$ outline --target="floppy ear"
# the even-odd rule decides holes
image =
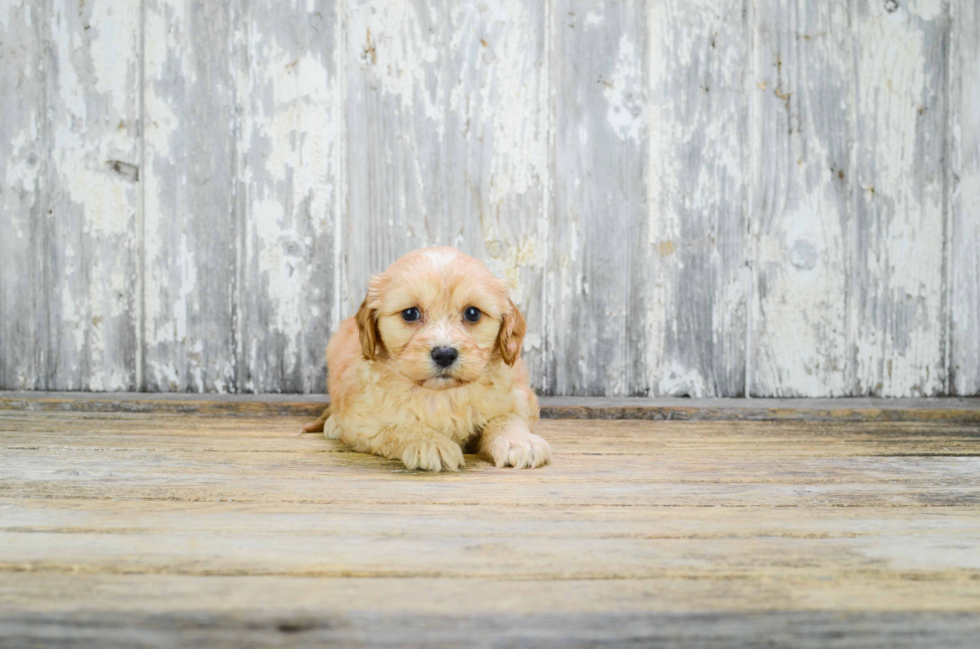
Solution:
[[[510,310],[502,315],[501,324],[498,335],[497,344],[503,361],[509,366],[513,366],[519,357],[526,330],[526,322],[523,316],[511,300],[508,299]]]
[[[368,306],[368,298],[366,297],[362,303],[355,317],[359,332],[359,337],[363,355],[368,360],[377,360],[377,348],[381,340],[378,324],[377,310]]]

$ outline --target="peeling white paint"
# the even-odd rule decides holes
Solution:
[[[546,133],[540,128],[541,120],[537,118],[544,106],[537,89],[540,82],[537,78],[538,70],[529,69],[527,53],[533,51],[535,35],[530,17],[522,5],[508,4],[506,13],[498,7],[500,20],[510,20],[510,28],[504,31],[504,37],[492,44],[495,54],[487,72],[489,80],[481,91],[482,103],[493,106],[491,165],[488,202],[492,207],[509,198],[540,187],[547,163]]]
[[[374,258],[397,256],[405,244],[450,243],[482,255],[530,319],[524,347],[539,382],[556,388],[703,396],[729,391],[742,366],[733,340],[747,340],[750,388],[763,395],[938,394],[951,366],[953,390],[980,390],[978,312],[980,169],[975,28],[977,8],[964,0],[907,0],[889,10],[882,4],[750,2],[746,34],[742,0],[631,2],[587,6],[573,17],[562,3],[342,2],[335,18],[316,0],[223,6],[166,0],[147,4],[143,44],[139,3],[93,2],[59,8],[32,25],[35,7],[14,5],[0,9],[0,28],[6,35],[24,105],[9,105],[0,219],[11,247],[50,246],[51,292],[57,326],[37,368],[32,356],[0,361],[0,377],[32,386],[57,358],[58,388],[130,390],[136,254],[142,245],[148,383],[172,390],[274,389],[282,373],[314,374],[328,312],[333,329],[362,296],[355,280]],[[185,138],[227,134],[234,129],[232,158],[188,159]],[[372,142],[352,141],[346,128],[366,105],[382,134]],[[235,233],[213,247],[197,239],[209,219]],[[214,299],[209,274],[219,271],[234,284],[225,302]],[[645,201],[647,211],[632,221],[647,232],[620,231],[618,218]],[[367,159],[372,177],[347,177],[350,163]],[[215,329],[216,309],[239,318],[226,331]],[[111,166],[139,164],[140,101],[146,169]],[[626,182],[632,167],[646,164],[645,183]],[[215,179],[238,173],[229,187],[210,188]],[[142,194],[143,241],[134,234]],[[597,46],[586,55],[561,43]],[[23,215],[49,209],[39,225]],[[742,234],[731,226],[745,204]],[[24,291],[6,275],[3,290]],[[942,138],[948,108],[951,145]],[[138,97],[140,69],[147,81]]]
[[[765,322],[764,338],[760,341],[762,353],[757,358],[762,380],[783,386],[787,396],[846,395],[849,389],[846,347],[846,312],[842,297],[846,295],[846,274],[842,273],[843,237],[835,205],[827,198],[830,172],[821,189],[802,198],[782,215],[783,229],[777,233],[760,235],[755,263],[759,269],[766,269],[766,298],[756,305],[755,322]],[[793,246],[802,240],[817,251],[816,263],[810,268],[798,268],[792,264]]]
[[[310,52],[298,58],[286,48],[293,44],[280,41],[276,31],[254,19],[249,31],[250,68],[246,86],[241,87],[242,99],[250,99],[240,146],[246,157],[248,197],[245,259],[248,293],[259,293],[250,299],[265,306],[271,331],[255,331],[254,336],[270,345],[277,334],[286,342],[282,353],[289,369],[306,358],[299,346],[313,321],[311,285],[316,281],[313,262],[322,252],[314,246],[332,232],[332,213],[338,201],[338,189],[333,167],[337,136],[334,95],[340,91],[337,76],[331,75],[319,53]],[[258,376],[259,385],[267,385],[268,377]]]
[[[948,95],[951,132],[951,194],[949,202],[947,277],[948,281],[947,361],[950,373],[948,389],[958,395],[980,394],[980,218],[980,120],[977,116],[980,105],[980,67],[975,64],[980,58],[980,7],[977,3],[961,0],[951,4],[950,67],[948,71]]]
[[[624,33],[620,38],[614,67],[609,78],[600,80],[605,86],[604,94],[608,104],[607,121],[620,139],[629,139],[639,142],[646,129],[648,108],[640,58],[637,54],[635,43]]]
[[[40,158],[32,153],[34,138],[29,136],[27,132],[19,132],[10,139],[10,148],[13,154],[10,160],[5,163],[4,187],[7,192],[15,190],[30,195],[34,193],[38,185],[40,169]],[[27,236],[26,231],[18,228],[15,233],[20,239]],[[14,220],[14,226],[18,227],[18,223]]]
[[[668,186],[673,170],[668,167],[670,158],[670,138],[664,113],[667,101],[666,88],[668,77],[668,61],[662,55],[662,44],[666,36],[666,6],[662,3],[652,3],[647,14],[648,68],[650,93],[647,173],[647,247],[652,250],[673,241],[677,237],[678,227],[676,215],[666,208]],[[643,316],[649,342],[644,349],[646,376],[643,381],[648,385],[656,385],[664,359],[664,343],[668,318],[672,312],[672,296],[669,292],[669,278],[654,263],[650,281],[646,288],[646,311]]]
[[[930,60],[925,39],[930,25],[915,23],[875,5],[858,28],[858,122],[866,134],[881,134],[865,145],[870,153],[859,158],[868,164],[869,173],[858,177],[859,204],[874,216],[867,233],[876,248],[868,257],[868,277],[878,278],[872,294],[887,304],[886,319],[862,325],[861,329],[871,335],[856,337],[857,366],[856,373],[859,386],[881,396],[932,395],[943,389],[942,326],[944,258],[943,179],[938,167],[941,161],[941,133],[921,128],[934,90],[925,67]],[[908,7],[926,22],[940,15],[940,2],[920,2]],[[937,151],[930,161],[928,151]]]
[[[659,395],[667,396],[701,398],[707,395],[703,378],[697,370],[685,368],[676,364],[670,364],[662,369],[657,391]]]
[[[135,127],[137,96],[139,7],[111,8],[104,6],[61,10],[49,14],[42,25],[53,62],[38,67],[50,89],[45,95],[48,103],[43,136],[33,115],[29,127],[32,139],[43,137],[51,155],[43,160],[45,176],[36,178],[48,201],[44,223],[37,223],[55,237],[47,250],[40,251],[52,272],[49,278],[51,293],[61,297],[49,306],[53,319],[65,328],[39,343],[62,371],[52,378],[45,377],[48,389],[126,390],[134,388],[133,355],[135,325],[129,306],[134,294],[132,275],[138,244],[134,230],[137,208],[137,191],[131,171],[138,149]]]
[[[132,158],[135,147],[132,133],[125,124],[127,101],[131,106],[135,87],[135,67],[130,55],[136,45],[131,39],[138,30],[138,6],[136,11],[119,10],[91,39],[88,58],[79,47],[81,35],[73,29],[63,14],[55,14],[53,24],[59,79],[59,97],[63,100],[64,118],[56,121],[54,129],[54,162],[73,202],[79,206],[86,219],[85,230],[94,236],[116,236],[131,232],[135,209],[134,192],[131,186],[110,174],[106,162],[120,158]],[[100,117],[107,128],[98,128],[98,137],[83,126],[89,119],[87,102],[93,97],[92,85],[100,98],[107,103],[108,112]],[[75,69],[87,60],[91,60],[94,83],[84,80]],[[122,37],[123,42],[115,45],[105,43],[115,37]],[[98,25],[99,16],[93,14],[90,20]]]
[[[604,21],[604,17],[602,13],[594,11],[589,11],[586,15],[584,20],[584,24],[586,27],[590,27],[602,25]]]
[[[489,268],[495,275],[504,279],[511,293],[511,297],[516,304],[523,304],[526,298],[521,279],[522,272],[532,268],[543,269],[544,265],[544,256],[536,235],[531,235],[519,241],[504,245],[497,239],[496,231],[489,223],[484,222],[484,241],[489,257],[485,260]]]
[[[404,110],[413,111],[417,106],[436,126],[436,132],[442,137],[444,126],[442,117],[443,85],[435,84],[437,93],[433,96],[429,91],[432,86],[429,70],[430,65],[438,61],[440,54],[439,42],[435,39],[440,30],[428,28],[413,2],[388,3],[381,0],[372,0],[360,4],[351,12],[348,29],[351,59],[370,71],[374,78],[388,94],[398,97]],[[427,8],[426,14],[434,13],[434,8]]]
[[[136,71],[132,54],[139,51],[138,39],[139,35],[140,5],[136,2],[113,3],[109,2],[92,2],[89,25],[94,27],[89,50],[91,55],[95,91],[106,96],[113,111],[120,114],[125,114],[128,101],[132,99],[131,94],[124,91],[135,82]]]
[[[945,3],[941,0],[908,0],[908,13],[925,21],[930,21],[940,17],[944,10]]]
[[[147,5],[144,45],[145,80],[143,97],[145,124],[144,133],[144,158],[146,166],[142,171],[144,214],[144,290],[143,294],[144,342],[147,349],[144,373],[147,384],[161,390],[177,391],[199,385],[184,375],[184,368],[194,362],[188,347],[194,342],[188,340],[189,319],[195,308],[187,302],[197,295],[197,271],[185,223],[195,214],[174,213],[186,186],[173,145],[181,137],[184,126],[178,113],[181,109],[169,95],[171,84],[178,83],[184,91],[194,83],[194,73],[185,53],[188,47],[187,19],[184,2],[176,1]],[[173,350],[161,360],[158,350]],[[175,63],[180,74],[173,79]]]
[[[540,351],[542,344],[542,337],[540,333],[532,332],[528,332],[525,336],[522,347],[523,352],[536,351]]]
[[[732,372],[729,368],[742,365],[743,352],[738,347],[745,334],[750,278],[741,262],[748,239],[738,225],[742,217],[742,192],[746,184],[746,145],[742,128],[744,118],[737,88],[748,59],[739,18],[744,10],[740,2],[657,3],[649,8],[647,19],[649,116],[646,235],[643,259],[650,279],[643,285],[645,334],[643,376],[633,380],[658,395],[664,389],[702,390],[704,395],[741,394],[744,374]],[[698,380],[681,381],[690,388],[676,388],[677,376],[699,376]],[[714,326],[691,326],[709,320]],[[713,47],[715,41],[726,43],[725,47]]]
[[[753,395],[800,396],[841,396],[851,393],[853,371],[850,362],[847,297],[848,282],[847,207],[840,197],[843,185],[837,171],[851,168],[846,112],[830,128],[819,111],[836,110],[838,103],[849,99],[848,92],[855,80],[846,6],[809,5],[800,15],[776,13],[772,7],[759,7],[761,24],[774,20],[797,21],[780,28],[811,36],[804,49],[776,49],[777,35],[756,31],[762,42],[756,49],[754,74],[757,112],[751,116],[765,140],[756,152],[754,201],[750,208],[757,240],[752,261],[755,277],[751,317],[753,347],[750,351],[753,370],[749,387]],[[811,66],[819,60],[820,67],[788,76],[783,69]]]
[[[17,97],[8,97],[0,116],[0,181],[0,230],[0,258],[4,267],[0,272],[0,389],[31,389],[46,386],[45,367],[38,367],[38,354],[43,365],[48,347],[36,310],[38,284],[32,280],[39,256],[32,235],[41,220],[44,197],[47,142],[38,137],[38,113],[47,110],[41,101],[44,79],[39,54],[42,50],[31,27],[31,13],[38,9],[27,2],[18,6],[8,3],[0,11],[0,40],[4,47],[4,65],[0,67],[0,86],[17,89]],[[49,290],[50,304],[57,305],[57,293]]]

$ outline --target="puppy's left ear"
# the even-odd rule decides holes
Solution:
[[[368,306],[369,296],[362,303],[355,317],[359,332],[359,337],[363,355],[366,360],[376,360],[378,355],[377,348],[381,340],[380,332],[378,328],[378,321],[377,310]]]
[[[497,343],[503,361],[509,366],[513,366],[519,357],[526,331],[526,322],[523,316],[511,300],[508,300],[510,309],[502,315],[501,323]]]

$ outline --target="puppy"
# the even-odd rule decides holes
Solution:
[[[359,451],[401,460],[408,469],[457,470],[465,464],[462,448],[474,442],[479,453],[499,467],[531,468],[550,463],[550,444],[530,430],[539,417],[538,400],[528,384],[528,375],[520,355],[526,322],[509,297],[505,285],[482,263],[448,246],[412,251],[393,263],[384,273],[370,278],[367,295],[354,318],[344,320],[329,342],[326,353],[331,404],[318,420],[303,427],[306,432],[324,431],[326,438],[339,439]]]

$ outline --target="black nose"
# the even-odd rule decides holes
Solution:
[[[437,365],[446,368],[453,364],[458,357],[458,352],[456,349],[449,347],[440,347],[432,349],[431,356]]]

